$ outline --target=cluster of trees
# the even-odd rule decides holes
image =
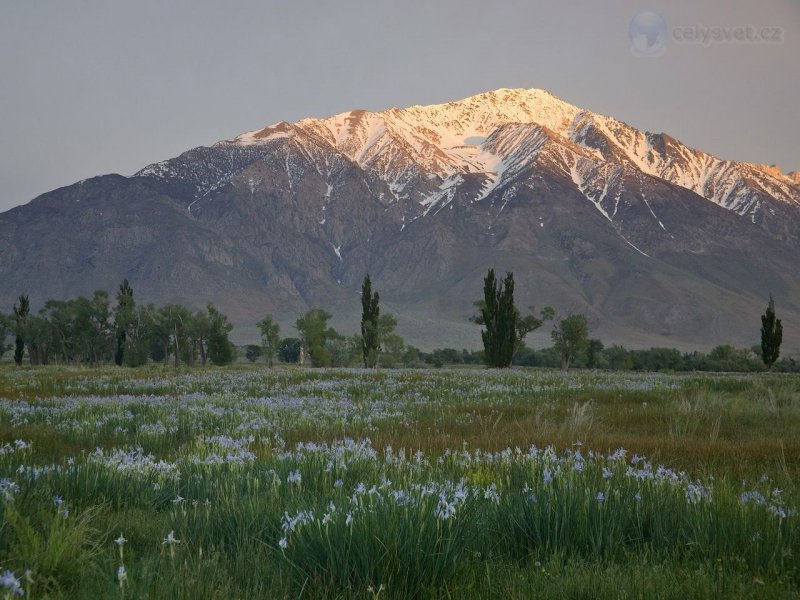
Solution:
[[[646,350],[628,350],[618,344],[606,349],[600,340],[589,338],[588,322],[584,315],[574,314],[558,320],[551,333],[553,347],[536,352],[524,346],[524,336],[555,316],[553,309],[547,306],[538,319],[533,314],[523,317],[515,305],[513,296],[514,288],[513,273],[507,273],[504,281],[498,282],[494,270],[490,268],[484,281],[484,298],[474,303],[480,313],[471,320],[485,328],[481,331],[484,350],[479,358],[489,367],[507,367],[513,364],[519,365],[559,367],[566,371],[571,365],[592,368],[605,368],[621,370],[664,370],[757,371],[763,368],[783,370],[798,370],[797,360],[787,359],[778,362],[782,340],[782,322],[776,318],[774,301],[771,295],[765,312],[761,319],[761,345],[749,350],[740,350],[728,345],[718,346],[707,354],[696,352],[684,354],[673,348],[653,348]],[[460,356],[450,353],[449,358],[459,362],[467,362],[465,351]],[[440,350],[433,355],[445,356],[448,352]],[[478,357],[471,355],[470,362]]]
[[[267,315],[258,323],[262,337],[261,346],[251,345],[245,349],[245,356],[253,363],[263,357],[271,365],[275,356],[286,362],[309,363],[313,366],[362,366],[366,368],[455,364],[483,364],[500,368],[521,363],[515,358],[526,355],[525,337],[548,321],[555,319],[555,310],[546,306],[537,317],[532,306],[524,316],[514,304],[514,274],[509,272],[501,282],[491,268],[484,281],[484,297],[475,303],[478,313],[471,320],[485,328],[480,332],[485,350],[478,352],[445,348],[426,353],[406,343],[394,331],[398,321],[391,313],[381,313],[379,294],[374,290],[368,274],[363,280],[361,293],[362,313],[360,334],[344,336],[328,325],[331,314],[320,308],[313,308],[295,322],[299,337],[281,339],[279,327],[271,315]],[[570,315],[557,321],[551,335],[561,368],[566,370],[588,346],[588,324],[584,315]]]
[[[484,280],[484,298],[474,303],[479,313],[471,320],[485,328],[480,332],[484,349],[482,356],[483,362],[490,367],[504,368],[511,365],[524,346],[524,339],[527,334],[541,327],[545,321],[555,319],[555,312],[552,307],[545,307],[537,318],[533,313],[534,308],[530,306],[531,314],[523,316],[514,303],[514,282],[513,273],[509,272],[503,281],[498,282],[493,268],[489,270]],[[578,355],[586,349],[588,342],[588,323],[584,315],[574,314],[558,320],[551,334],[554,349],[559,353],[561,370],[567,370]]]
[[[511,365],[513,358],[523,344],[526,335],[542,326],[544,322],[555,317],[552,307],[544,307],[539,319],[533,314],[534,308],[530,306],[531,314],[523,316],[514,303],[514,284],[513,273],[507,273],[506,278],[500,282],[496,279],[494,269],[490,269],[484,281],[484,298],[474,303],[479,313],[472,318],[473,322],[486,328],[480,332],[484,348],[483,359],[487,366],[503,368]]]
[[[249,345],[245,351],[246,358],[254,362],[263,356],[271,367],[275,356],[285,362],[296,362],[302,366],[308,364],[315,367],[346,367],[363,366],[367,368],[402,366],[407,364],[409,350],[415,350],[406,346],[402,337],[394,332],[398,320],[390,313],[380,313],[379,294],[373,291],[370,278],[366,276],[362,285],[362,309],[361,332],[350,336],[343,335],[328,324],[333,315],[320,308],[312,308],[297,320],[295,324],[299,337],[281,338],[279,326],[272,315],[266,315],[258,324],[261,334],[261,346]]]
[[[253,344],[245,346],[245,356],[248,361],[255,362],[264,356],[271,367],[275,358],[285,363],[296,363],[299,361],[301,345],[301,339],[294,337],[286,337],[279,340],[274,355],[271,359],[266,355],[262,346]]]
[[[113,362],[118,365],[135,366],[144,364],[149,360],[166,362],[171,359],[177,367],[182,362],[189,365],[212,363],[220,365],[229,363],[234,359],[235,349],[228,337],[232,327],[227,318],[210,303],[205,311],[192,312],[184,306],[172,304],[157,309],[153,304],[137,305],[130,285],[126,279],[120,286],[113,306],[106,291],[98,290],[90,298],[80,297],[68,300],[48,300],[37,314],[32,313],[27,295],[20,295],[11,315],[0,315],[0,356],[6,349],[5,339],[8,334],[14,337],[14,361],[21,365],[26,353],[31,364],[38,365],[51,363],[96,364]]]

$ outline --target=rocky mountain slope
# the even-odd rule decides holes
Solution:
[[[54,191],[0,215],[0,303],[6,311],[20,291],[30,292],[34,306],[47,298],[89,293],[96,288],[114,289],[123,276],[132,281],[138,298],[159,303],[179,301],[198,306],[213,300],[241,326],[239,339],[249,338],[248,326],[270,311],[287,324],[308,307],[322,305],[335,314],[342,329],[355,328],[360,280],[369,271],[387,308],[399,315],[401,333],[421,346],[477,346],[480,336],[468,319],[487,267],[515,271],[519,303],[587,313],[596,333],[606,340],[638,345],[708,346],[726,342],[750,345],[758,340],[759,316],[771,290],[785,323],[787,343],[800,344],[800,184],[796,173],[785,175],[777,168],[724,160],[688,147],[667,135],[642,132],[618,120],[577,108],[544,91],[502,89],[447,104],[372,112],[357,110],[327,118],[279,123],[148,166],[131,177],[101,176]]]

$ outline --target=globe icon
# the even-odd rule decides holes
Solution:
[[[666,50],[667,34],[667,23],[660,14],[653,12],[641,12],[632,18],[629,25],[628,33],[631,44],[631,51],[635,56],[650,57],[662,56]]]

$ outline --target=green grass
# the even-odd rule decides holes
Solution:
[[[47,368],[0,368],[0,569],[12,571],[30,598],[490,598],[791,598],[800,595],[800,527],[796,510],[800,467],[800,377],[787,375],[678,375],[534,370],[494,371],[473,370],[375,371],[240,368],[204,370]]]

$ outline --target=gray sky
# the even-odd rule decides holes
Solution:
[[[277,121],[328,115],[356,108],[372,109],[443,102],[500,87],[543,88],[578,106],[617,117],[641,129],[666,132],[690,145],[732,159],[780,164],[784,171],[800,169],[800,121],[797,110],[800,93],[800,0],[633,1],[431,0],[289,0],[275,1],[219,0],[0,0],[0,211],[27,202],[40,193],[91,176],[112,172],[130,174],[146,164]],[[727,41],[704,44],[676,41],[676,30],[696,26],[779,28],[780,42]],[[630,20],[642,11],[656,11],[667,23],[665,52],[657,57],[634,56],[628,34]]]

